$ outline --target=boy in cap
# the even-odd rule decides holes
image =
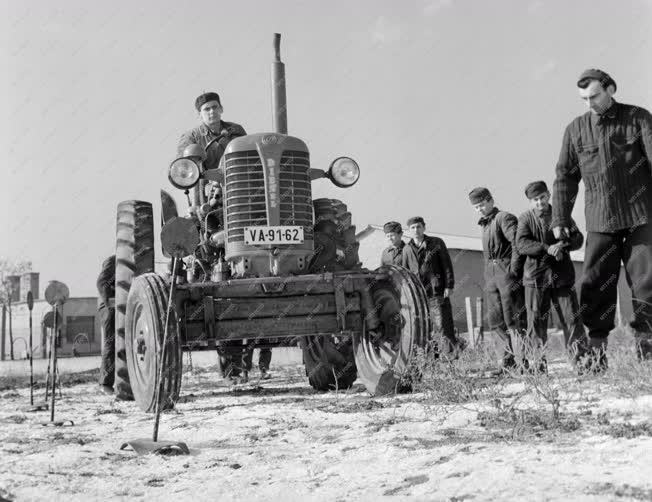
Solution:
[[[381,266],[386,265],[398,265],[408,269],[417,275],[419,268],[416,256],[412,247],[405,244],[406,243],[402,240],[403,232],[401,224],[392,220],[384,225],[383,230],[390,245],[383,250],[381,257]]]
[[[652,360],[652,233],[652,117],[646,109],[616,102],[613,98],[616,88],[616,82],[603,70],[589,69],[581,74],[577,82],[580,96],[587,104],[589,111],[573,120],[566,128],[558,162],[553,190],[555,203],[551,225],[556,238],[567,238],[572,225],[570,216],[576,199],[580,180],[584,180],[587,236],[583,276],[580,293],[580,301],[583,320],[588,330],[590,342],[586,368],[592,371],[603,371],[607,369],[606,347],[608,334],[614,327],[617,298],[617,280],[622,262],[625,268],[627,281],[631,289],[634,315],[630,325],[635,338],[638,357]]]
[[[487,302],[487,318],[490,330],[496,331],[505,344],[500,373],[517,366],[514,354],[513,342],[520,345],[523,341],[526,324],[526,316],[523,290],[521,282],[523,260],[519,255],[515,245],[518,222],[516,217],[511,213],[499,210],[494,204],[494,200],[489,190],[483,187],[478,187],[469,192],[469,200],[473,207],[482,216],[478,222],[482,229],[482,243],[483,247],[485,290]]]
[[[417,260],[417,273],[426,291],[429,301],[430,312],[433,323],[433,332],[430,337],[434,341],[434,333],[441,333],[447,343],[447,352],[456,354],[465,348],[467,342],[456,337],[450,297],[454,287],[454,273],[451,259],[444,241],[436,236],[429,236],[425,234],[425,220],[418,215],[407,220],[407,224],[413,236],[408,245]]]
[[[544,181],[536,181],[526,185],[525,194],[529,200],[531,208],[519,216],[516,242],[518,253],[527,256],[524,267],[523,282],[527,312],[527,337],[532,349],[545,347],[547,340],[547,331],[551,302],[556,309],[562,326],[566,347],[573,357],[582,352],[586,346],[585,335],[579,311],[577,296],[574,288],[575,273],[569,252],[579,249],[583,242],[583,236],[571,218],[568,239],[558,240],[553,234],[551,226],[552,208],[549,202],[550,194]],[[543,372],[547,371],[545,356],[541,356],[538,369]]]

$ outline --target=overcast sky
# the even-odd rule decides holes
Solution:
[[[213,89],[222,95],[225,120],[241,123],[249,133],[271,130],[270,71],[272,34],[283,33],[282,52],[288,79],[289,131],[309,144],[313,167],[326,168],[333,158],[346,154],[358,160],[363,174],[357,186],[347,190],[337,189],[324,179],[313,183],[314,195],[339,198],[348,203],[358,228],[420,214],[431,231],[477,236],[477,216],[468,205],[467,192],[478,184],[490,187],[499,206],[518,214],[527,208],[523,185],[538,178],[551,184],[564,126],[584,110],[575,86],[576,77],[587,67],[602,67],[617,80],[619,100],[652,109],[652,1],[456,1],[452,0],[358,1],[128,1],[2,1],[1,27],[0,140],[4,157],[0,193],[0,256],[31,259],[43,285],[56,278],[69,284],[72,296],[96,295],[94,284],[102,259],[113,252],[117,202],[132,198],[153,201],[158,221],[160,187],[174,191],[165,177],[180,134],[197,123],[193,102],[199,93]],[[573,213],[583,229],[582,205]]]

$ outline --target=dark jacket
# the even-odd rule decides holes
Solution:
[[[104,260],[96,284],[100,299],[100,303],[99,308],[111,306],[110,300],[115,297],[115,266],[116,256],[114,255]]]
[[[214,134],[207,126],[203,124],[184,133],[180,138],[177,150],[177,155],[182,156],[184,148],[191,144],[198,144],[204,148],[216,138],[220,139],[212,143],[207,152],[207,157],[204,163],[204,169],[215,169],[219,167],[220,160],[229,142],[234,138],[246,135],[244,128],[238,124],[229,122],[221,121],[221,131],[225,131],[222,136]]]
[[[540,288],[551,287],[572,287],[575,283],[575,274],[574,267],[570,258],[569,252],[579,249],[583,243],[583,236],[572,219],[570,221],[570,237],[568,241],[568,246],[564,251],[562,260],[558,261],[552,256],[547,253],[548,247],[557,242],[553,234],[551,225],[552,213],[551,209],[540,213],[534,209],[525,212],[519,216],[516,241],[519,254],[527,256],[524,267],[523,282],[524,286]]]
[[[552,195],[556,203],[553,214],[552,226],[569,227],[580,180],[585,182],[585,211],[587,231],[609,233],[652,221],[652,167],[650,163],[652,152],[652,117],[648,111],[642,108],[615,102],[601,117],[589,112],[575,119],[565,130],[562,147],[556,169],[556,178]]]
[[[418,275],[427,293],[428,297],[437,296],[442,296],[445,288],[454,289],[454,273],[451,259],[446,246],[443,240],[437,237],[425,235],[421,246],[417,246],[416,242],[412,239],[408,244],[412,249],[417,257],[418,265]]]
[[[419,274],[419,266],[417,257],[413,248],[401,241],[398,247],[390,246],[383,250],[381,257],[381,265],[398,265],[408,269],[415,274]]]
[[[478,223],[482,228],[482,235],[483,253],[485,261],[494,260],[501,260],[509,262],[509,271],[513,277],[518,278],[522,277],[524,259],[519,254],[515,245],[516,235],[518,224],[517,218],[512,214],[494,207],[490,214],[481,218]]]

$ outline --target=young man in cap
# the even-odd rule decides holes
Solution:
[[[204,163],[204,169],[216,169],[227,145],[233,138],[246,135],[244,128],[238,124],[221,120],[223,109],[219,95],[214,92],[209,92],[196,97],[195,105],[200,121],[200,125],[184,133],[180,138],[177,150],[178,156],[182,156],[185,148],[191,144],[197,144],[205,149],[207,157]]]
[[[413,273],[418,274],[419,268],[417,257],[412,247],[408,245],[402,240],[403,232],[401,224],[397,222],[391,221],[384,225],[383,230],[390,245],[382,251],[381,260],[381,265],[398,265],[408,269]]]
[[[99,380],[100,390],[111,395],[114,391],[115,367],[115,264],[116,256],[114,255],[104,260],[96,284],[99,295],[100,302],[98,306],[98,310],[102,335],[101,360]]]
[[[408,245],[417,260],[417,273],[428,295],[430,311],[433,324],[433,331],[431,335],[433,342],[435,333],[442,334],[447,345],[447,352],[457,355],[466,345],[465,341],[456,337],[450,296],[454,288],[454,273],[451,259],[444,241],[438,237],[425,235],[425,220],[418,215],[407,220],[407,224],[413,236]]]
[[[204,168],[208,170],[218,168],[222,156],[229,142],[234,138],[246,135],[244,128],[238,124],[221,120],[223,109],[219,95],[214,92],[208,92],[196,97],[195,106],[200,121],[200,125],[184,133],[179,140],[177,151],[177,156],[182,156],[186,147],[192,144],[199,144],[206,151],[206,158],[203,163]],[[227,350],[220,355],[220,366],[224,377],[243,382],[248,381],[248,374],[246,362],[242,355],[236,354],[242,342],[226,342],[224,346]],[[197,189],[203,191],[205,187],[204,181],[200,180]]]
[[[526,324],[526,317],[523,288],[521,282],[523,261],[518,253],[515,245],[518,222],[516,217],[511,213],[499,210],[494,204],[494,200],[489,190],[483,187],[478,187],[469,192],[469,199],[474,208],[482,216],[478,222],[482,229],[482,243],[483,247],[485,290],[487,303],[486,308],[488,324],[490,329],[497,332],[505,344],[501,372],[517,367],[513,343],[522,346]]]
[[[648,111],[640,107],[618,103],[613,98],[616,88],[616,82],[603,70],[589,69],[582,73],[577,82],[580,96],[590,110],[572,121],[566,128],[557,165],[553,191],[555,203],[551,225],[556,239],[567,238],[572,225],[571,214],[576,198],[580,180],[584,180],[587,238],[580,301],[583,320],[588,329],[590,344],[586,367],[594,372],[607,370],[606,346],[608,334],[615,326],[615,313],[617,302],[617,285],[621,261],[625,267],[627,281],[631,289],[634,315],[630,325],[635,337],[638,357],[652,360],[652,229],[652,117]]]
[[[521,214],[518,220],[516,243],[519,254],[526,256],[523,278],[527,311],[527,338],[534,357],[540,357],[538,369],[543,372],[547,371],[545,356],[540,353],[547,343],[547,331],[551,302],[555,307],[563,329],[566,348],[574,358],[586,348],[585,335],[579,311],[577,296],[574,288],[575,280],[575,271],[569,252],[579,249],[583,242],[583,236],[571,218],[568,239],[560,240],[554,237],[551,226],[552,208],[549,202],[550,194],[544,181],[536,181],[526,185],[525,194],[530,202],[531,209]]]

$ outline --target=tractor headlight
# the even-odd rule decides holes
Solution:
[[[341,188],[346,188],[355,184],[358,180],[360,176],[360,170],[358,164],[353,159],[346,157],[339,157],[332,162],[328,171],[327,175],[335,185]]]
[[[200,175],[200,169],[197,163],[190,159],[181,157],[175,160],[171,163],[168,174],[169,181],[177,188],[183,190],[191,188],[198,183]]]

